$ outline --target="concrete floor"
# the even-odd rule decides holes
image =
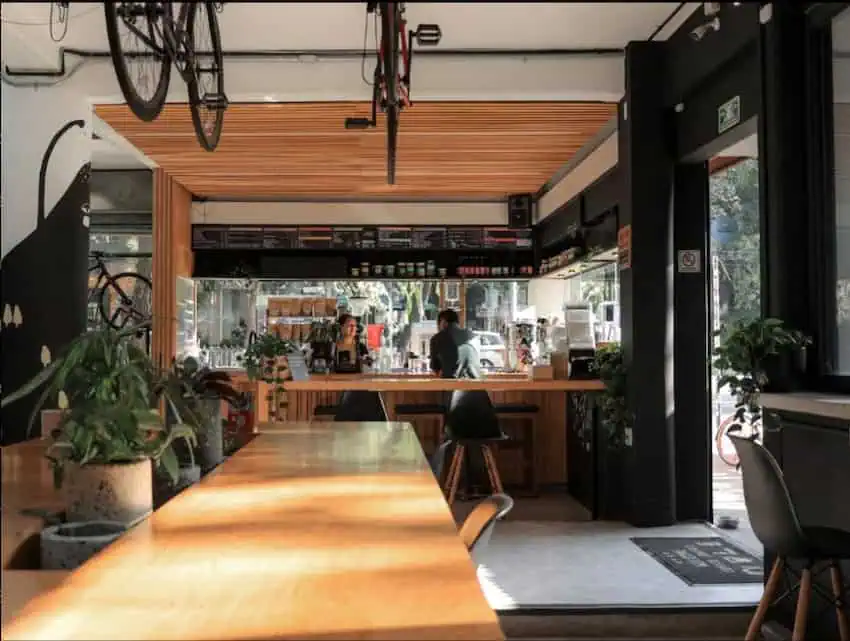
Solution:
[[[753,605],[760,599],[762,588],[757,584],[718,586],[690,586],[628,540],[633,536],[726,536],[730,533],[705,524],[683,524],[666,528],[635,528],[623,523],[590,521],[588,512],[564,493],[532,499],[517,498],[515,508],[506,520],[498,524],[488,546],[482,553],[479,577],[485,595],[495,610],[506,611],[535,608],[591,608],[735,606]],[[747,539],[746,530],[739,530],[733,541],[760,557],[762,549]],[[461,522],[474,506],[474,502],[457,502],[454,507],[455,518]]]

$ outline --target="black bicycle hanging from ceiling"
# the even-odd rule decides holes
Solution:
[[[173,2],[108,2],[104,4],[109,47],[119,86],[130,109],[141,120],[149,122],[157,119],[165,104],[170,82],[172,65],[176,67],[187,87],[191,116],[197,139],[204,149],[212,152],[219,143],[228,101],[224,90],[223,55],[217,14],[224,3],[201,1],[180,3],[175,18]]]
[[[114,257],[100,252],[93,251],[89,253],[92,260],[89,269],[90,280],[88,301],[90,310],[95,304],[101,318],[113,329],[127,329],[148,324],[152,319],[152,283],[147,277],[135,272],[122,272],[114,275],[110,273],[105,259]],[[93,284],[90,277],[93,273],[95,277]]]
[[[353,117],[345,119],[345,128],[350,129],[364,129],[376,127],[378,112],[385,114],[387,135],[387,184],[395,184],[398,133],[400,112],[412,104],[410,98],[412,53],[414,40],[419,46],[433,46],[439,44],[442,34],[438,24],[421,24],[414,30],[407,30],[404,2],[367,2],[367,13],[363,57],[365,63],[367,52],[366,40],[370,17],[376,22],[375,33],[380,21],[380,36],[376,45],[376,65],[373,73],[372,90],[371,118]],[[364,81],[369,83],[364,74]]]

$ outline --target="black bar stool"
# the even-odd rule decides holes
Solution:
[[[828,527],[806,527],[801,525],[780,467],[769,451],[761,445],[749,439],[730,435],[741,463],[745,502],[753,531],[765,548],[778,556],[773,565],[762,596],[745,637],[746,641],[754,641],[760,636],[761,627],[778,587],[784,570],[788,570],[787,559],[805,560],[806,564],[796,586],[779,597],[779,601],[799,588],[792,640],[799,641],[805,640],[810,598],[813,588],[834,604],[841,641],[850,641],[850,624],[848,620],[847,603],[840,562],[850,560],[850,532]],[[824,561],[828,563],[818,571],[831,570],[832,595],[813,583],[813,569],[816,563]]]
[[[355,390],[344,392],[333,420],[337,422],[388,422],[388,417],[381,394],[377,391]]]
[[[493,447],[507,438],[500,430],[498,417],[486,391],[482,390],[458,390],[453,392],[446,418],[446,426],[449,438],[456,444],[445,483],[448,504],[453,504],[460,482],[466,454],[474,448],[481,452],[491,488],[493,493],[503,493],[503,487],[493,451]]]
[[[536,404],[518,402],[494,404],[495,411],[500,419],[508,421],[521,427],[520,438],[516,439],[511,438],[501,446],[503,449],[520,448],[523,461],[523,476],[524,482],[523,489],[532,495],[537,495],[539,491],[537,455],[535,445],[540,407]]]

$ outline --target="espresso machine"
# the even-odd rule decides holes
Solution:
[[[310,369],[312,373],[328,373],[332,368],[334,360],[334,343],[332,330],[328,323],[315,323],[311,329],[309,338],[310,354]]]

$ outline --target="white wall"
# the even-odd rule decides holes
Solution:
[[[2,216],[0,220],[0,233],[3,257],[36,229],[39,172],[43,155],[53,135],[68,121],[78,119],[90,122],[91,106],[83,97],[62,87],[22,88],[12,87],[3,83],[0,87],[2,104],[0,119],[2,123]],[[49,213],[71,183],[82,165],[90,159],[90,135],[88,125],[85,130],[74,128],[62,137],[55,149],[48,166],[45,194],[45,216]]]
[[[289,224],[386,225],[439,225],[444,224],[507,225],[507,204],[503,202],[478,203],[342,202],[207,202],[192,204],[192,222],[198,224],[285,225]]]

